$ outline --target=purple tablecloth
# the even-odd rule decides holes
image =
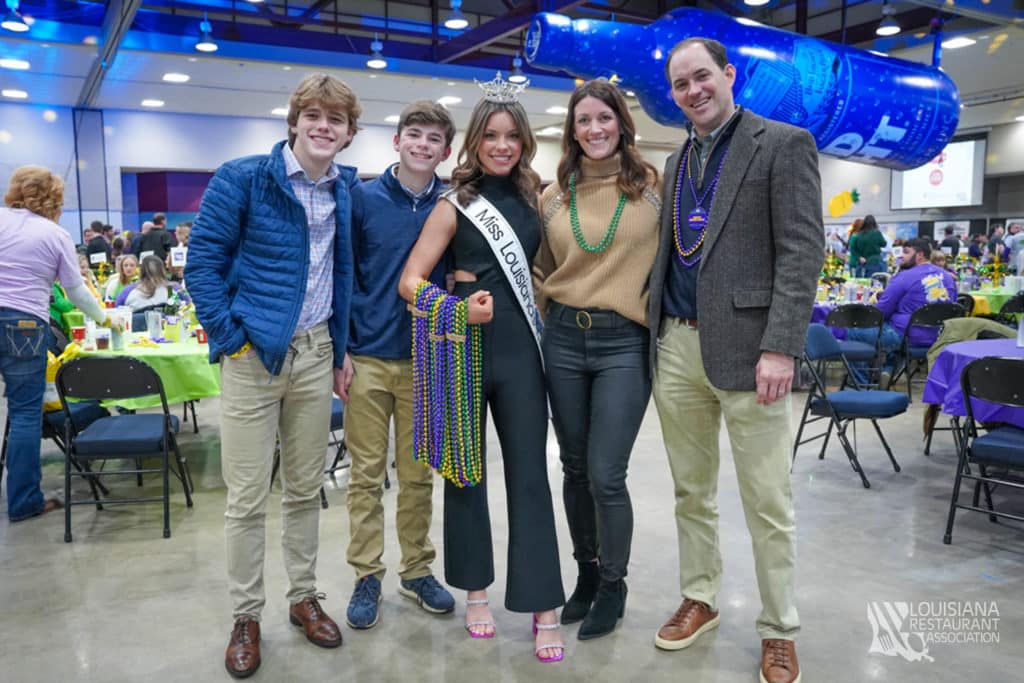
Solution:
[[[951,344],[941,351],[929,373],[923,396],[924,403],[941,404],[943,413],[965,417],[966,411],[960,380],[964,368],[973,360],[987,356],[1024,358],[1024,348],[1017,348],[1015,339],[965,341]],[[1007,422],[1024,428],[1024,409],[1005,407],[974,399],[972,403],[975,419],[985,422]]]

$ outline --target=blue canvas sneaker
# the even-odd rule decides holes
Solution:
[[[371,628],[379,622],[379,605],[382,599],[381,592],[381,583],[376,576],[371,575],[362,578],[357,582],[347,609],[346,620],[350,627],[361,630]]]
[[[400,594],[417,602],[424,610],[436,614],[445,614],[453,611],[455,603],[453,596],[431,575],[409,580],[401,580],[399,590]]]

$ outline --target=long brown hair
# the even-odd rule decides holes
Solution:
[[[465,134],[463,144],[458,156],[458,165],[452,172],[451,183],[459,203],[464,207],[475,199],[479,193],[478,182],[485,174],[477,155],[489,120],[495,113],[506,112],[512,117],[522,142],[522,149],[520,159],[510,173],[510,177],[528,203],[535,207],[541,179],[530,165],[536,153],[537,144],[525,111],[520,103],[499,103],[481,99],[473,109]]]
[[[571,175],[579,170],[580,158],[585,154],[574,136],[575,108],[584,97],[592,97],[606,104],[617,117],[620,133],[618,149],[621,158],[620,171],[616,184],[620,191],[632,200],[639,200],[645,188],[657,181],[658,173],[654,166],[644,160],[635,146],[636,128],[626,103],[618,87],[604,80],[590,80],[577,87],[570,97],[562,138],[562,156],[557,169],[557,180],[561,191],[567,192]]]
[[[140,275],[138,289],[148,298],[153,296],[157,287],[167,287],[170,283],[167,279],[163,261],[155,256],[151,255],[143,258],[139,269]]]

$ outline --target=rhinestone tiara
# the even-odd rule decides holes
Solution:
[[[518,101],[519,96],[529,84],[528,80],[522,83],[516,83],[503,79],[500,71],[498,71],[495,78],[490,81],[483,82],[473,79],[484,92],[484,99],[491,102],[502,103],[514,103]]]

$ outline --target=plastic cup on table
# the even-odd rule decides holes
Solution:
[[[162,338],[162,314],[158,311],[147,311],[145,314],[147,333],[150,339]]]
[[[84,343],[86,336],[86,327],[83,325],[79,326],[75,326],[71,327],[72,340],[80,345]]]
[[[95,331],[95,341],[97,350],[106,350],[110,348],[111,336],[111,330],[108,328],[98,327]]]

